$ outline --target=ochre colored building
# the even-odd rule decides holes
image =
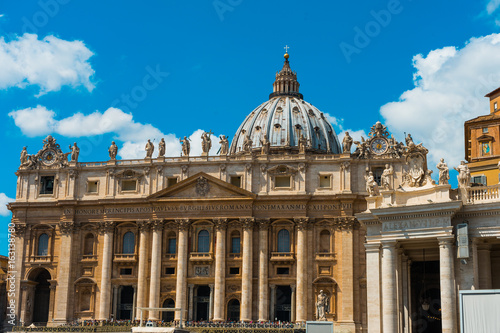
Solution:
[[[484,185],[493,185],[499,183],[498,174],[500,158],[500,87],[486,95],[490,100],[490,114],[474,118],[465,122],[465,154],[471,173],[471,182]]]

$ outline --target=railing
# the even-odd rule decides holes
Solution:
[[[176,260],[177,258],[177,254],[175,253],[166,253],[168,254],[164,254],[164,258],[168,260]]]
[[[317,254],[316,252],[316,260],[334,260],[335,258],[335,253],[322,252],[318,252]]]
[[[470,187],[466,190],[468,195],[467,200],[468,203],[473,203],[498,200],[500,199],[500,184],[497,185],[490,186]]]
[[[82,257],[82,261],[97,261],[97,255],[83,255]]]
[[[241,253],[230,253],[229,256],[230,259],[235,260],[241,260],[242,258]]]
[[[271,255],[271,261],[293,261],[294,259],[294,254],[291,252],[272,252]]]
[[[46,255],[46,256],[31,256],[32,262],[43,263],[47,263],[51,262],[51,256],[50,255]]]
[[[115,254],[114,257],[114,261],[120,261],[124,262],[135,261],[136,259],[136,255],[134,254]]]
[[[206,252],[191,252],[190,255],[190,260],[193,261],[212,261],[213,259],[212,253]]]

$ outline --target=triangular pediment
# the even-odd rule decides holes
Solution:
[[[233,185],[202,172],[200,172],[174,185],[150,195],[147,199],[162,201],[160,200],[175,199],[194,199],[199,200],[208,199],[253,199],[257,196],[253,193]]]

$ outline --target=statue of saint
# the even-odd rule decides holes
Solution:
[[[470,171],[468,167],[465,163],[465,161],[461,161],[461,164],[457,167],[453,168],[460,173],[457,177],[458,181],[460,187],[465,187],[469,186],[470,182]]]
[[[23,148],[21,152],[20,157],[21,166],[26,165],[28,162],[28,156],[27,147],[23,147]]]
[[[448,184],[449,176],[449,169],[443,158],[441,158],[439,163],[436,166],[436,167],[439,171],[439,185]]]
[[[212,143],[211,142],[210,134],[212,134],[211,131],[209,132],[204,132],[201,137],[202,139],[202,150],[207,156],[211,148]]]
[[[261,150],[261,154],[266,155],[269,153],[270,149],[270,143],[268,139],[267,134],[264,134],[262,139],[260,139],[260,142],[262,146]]]
[[[159,151],[158,157],[164,157],[166,152],[166,144],[164,140],[164,138],[162,138],[159,143],[158,145]]]
[[[302,134],[299,139],[299,153],[305,153],[308,143],[308,141],[306,137]]]
[[[390,179],[393,174],[393,167],[386,163],[385,168],[381,176],[381,183],[385,190],[390,190],[391,188],[391,183]]]
[[[366,181],[366,191],[369,193],[370,197],[375,196],[378,188],[378,184],[376,182],[372,171],[369,171],[367,175],[364,176]]]
[[[220,141],[219,142],[221,146],[220,149],[220,155],[226,155],[228,154],[229,146],[228,140],[226,136],[225,135],[221,135],[220,137]]]
[[[249,135],[247,135],[244,140],[243,145],[243,151],[247,152],[251,152],[252,147],[253,143],[254,142],[250,139]]]
[[[78,162],[79,152],[80,150],[78,146],[77,148],[77,144],[75,141],[73,146],[70,145],[69,148],[71,152],[71,161],[74,162]]]
[[[108,150],[110,159],[113,160],[115,160],[117,155],[118,149],[118,148],[114,141],[112,141],[112,143]]]
[[[411,134],[408,134],[406,138],[405,137],[406,145],[407,146],[409,147],[415,144],[414,143],[412,136],[411,138]]]
[[[180,141],[182,144],[182,155],[185,156],[189,156],[190,150],[190,144],[189,140],[185,135],[183,140],[182,138]]]
[[[154,144],[148,138],[148,142],[147,142],[145,147],[146,153],[146,158],[152,158],[152,157],[154,150]]]
[[[320,292],[317,297],[316,308],[316,317],[317,321],[326,321],[326,313],[329,311],[328,306],[328,297],[326,293],[325,294],[323,290],[320,290]]]
[[[353,142],[353,140],[351,136],[350,137],[349,132],[346,131],[345,134],[345,136],[342,143],[343,149],[343,153],[350,153]]]

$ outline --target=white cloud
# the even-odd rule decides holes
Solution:
[[[403,92],[398,101],[388,103],[381,107],[380,112],[385,119],[385,123],[394,133],[401,133],[410,131],[415,140],[423,143],[429,150],[429,167],[434,168],[440,157],[444,158],[450,167],[457,165],[464,157],[464,122],[475,117],[489,113],[489,101],[484,95],[500,86],[500,34],[493,34],[483,37],[470,39],[463,48],[446,47],[429,52],[426,56],[420,54],[413,57],[413,65],[416,70],[413,89]]]
[[[165,134],[160,130],[152,125],[135,122],[132,114],[128,114],[117,108],[109,108],[103,113],[96,111],[90,114],[76,113],[69,117],[57,121],[56,113],[38,104],[38,107],[11,111],[9,115],[24,134],[30,137],[47,135],[53,133],[72,138],[109,134],[113,134],[117,140],[123,142],[118,153],[124,159],[145,158],[145,144],[149,138],[154,143],[158,152],[157,144],[162,137],[166,141],[166,156],[180,156],[181,150],[180,138],[173,134]],[[198,129],[189,136],[191,143],[191,156],[200,156],[202,151],[201,146],[201,134],[205,131]],[[212,142],[211,155],[215,155],[220,147],[218,136],[211,135]]]
[[[94,72],[88,60],[93,54],[82,41],[66,41],[51,35],[39,40],[37,35],[26,33],[7,43],[4,37],[0,37],[0,89],[6,89],[12,87],[18,87],[23,88],[29,85],[38,85],[40,89],[38,96],[42,95],[48,92],[60,90],[65,85],[75,88],[81,86],[85,87],[88,91],[92,91],[95,86],[91,81]]]
[[[10,202],[14,202],[16,200],[11,198],[10,198],[4,193],[0,193],[0,216],[8,216],[10,213],[10,211],[8,210],[6,205]]]
[[[488,1],[486,9],[488,14],[491,14],[497,10],[500,5],[500,0],[490,0]]]

